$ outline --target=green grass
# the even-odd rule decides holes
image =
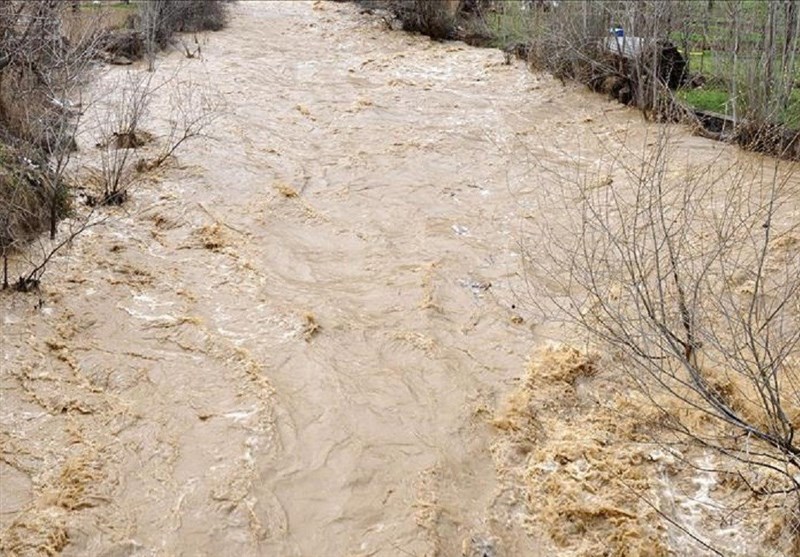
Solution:
[[[793,90],[789,100],[788,106],[781,117],[781,121],[788,127],[795,130],[800,129],[800,92],[796,89]]]
[[[713,112],[721,114],[732,114],[732,109],[729,92],[724,88],[704,87],[704,88],[680,90],[676,92],[677,98],[695,109]],[[793,91],[787,106],[773,121],[784,125],[791,129],[800,130],[800,90]],[[746,111],[744,106],[737,106],[740,114]]]
[[[710,88],[680,90],[676,93],[678,98],[689,105],[697,109],[724,114],[729,111],[729,95],[726,90]]]
[[[692,51],[688,53],[682,52],[685,58],[687,58],[689,63],[689,68],[691,72],[696,72],[715,77],[721,77],[724,72],[723,68],[726,64],[725,58],[728,57],[727,53],[717,52],[709,50],[703,51]]]

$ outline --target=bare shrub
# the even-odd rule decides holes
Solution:
[[[154,83],[154,74],[132,71],[122,73],[112,86],[112,96],[107,100],[105,110],[98,111],[98,121],[95,129],[99,136],[97,145],[100,149],[100,166],[99,173],[102,192],[99,203],[109,205],[118,205],[124,203],[128,195],[128,188],[132,180],[132,163],[134,159],[134,150],[144,143],[144,132],[142,128],[155,88]]]
[[[649,117],[689,119],[714,137],[738,142],[743,147],[787,158],[800,159],[800,100],[796,94],[800,16],[795,0],[705,2],[652,0],[640,1],[578,0],[567,2],[494,2],[492,10],[481,18],[483,31],[488,33],[495,44],[507,42],[510,37],[527,53],[533,66],[563,79],[573,79],[644,110]],[[621,28],[625,36],[616,41],[611,32]]]
[[[173,25],[176,32],[220,31],[226,24],[228,19],[227,3],[223,1],[193,0],[175,2],[175,11],[173,17]]]
[[[456,15],[459,2],[454,2],[450,0],[388,0],[383,2],[366,3],[369,8],[379,7],[387,9],[400,21],[403,30],[429,36],[436,39],[455,39],[456,25]]]
[[[209,87],[194,80],[181,78],[179,69],[172,74],[162,77],[156,73],[127,71],[109,86],[111,91],[103,110],[98,111],[95,129],[101,164],[96,173],[101,186],[100,197],[91,201],[99,204],[114,205],[122,204],[127,200],[129,189],[138,178],[137,174],[155,169],[172,157],[186,142],[206,136],[206,131],[219,114],[220,103]],[[156,99],[167,106],[170,117],[165,124],[150,119],[150,106]],[[146,146],[145,155],[137,156],[138,149]],[[144,129],[158,129],[158,136]]]
[[[3,288],[9,287],[9,257],[17,253],[28,269],[16,283],[17,290],[35,289],[53,257],[86,229],[103,220],[95,216],[94,204],[123,204],[135,175],[133,165],[135,149],[152,139],[142,128],[153,93],[175,76],[155,85],[152,74],[126,72],[115,85],[114,93],[100,110],[96,130],[99,134],[100,164],[97,174],[101,187],[99,197],[86,196],[92,210],[76,210],[72,205],[70,161],[77,148],[76,135],[84,111],[90,108],[82,103],[81,92],[101,51],[110,47],[102,10],[80,10],[80,5],[51,0],[34,0],[29,2],[9,1],[0,3],[0,139],[8,147],[0,148],[0,255],[3,262]],[[208,98],[188,85],[177,93],[173,105],[175,118],[155,159],[147,163],[152,167],[160,165],[187,140],[200,136],[212,117],[214,107]],[[155,0],[141,3],[143,11],[152,10],[160,17],[153,33],[219,28],[224,23],[225,11],[221,2],[186,2]],[[66,233],[58,235],[57,222],[71,215]],[[150,44],[168,40],[168,35],[152,35]],[[38,237],[49,225],[49,242]]]
[[[89,211],[70,220],[66,229],[55,241],[46,242],[39,237],[26,251],[25,258],[28,264],[28,270],[18,278],[14,285],[15,290],[22,292],[39,291],[41,281],[52,259],[69,246],[81,235],[89,229],[105,222],[107,217],[97,215],[93,207]]]
[[[102,37],[100,15],[89,17],[80,25],[74,23],[66,4],[53,0],[35,0],[28,2],[3,2],[0,6],[0,96],[0,120],[8,131],[35,144],[52,139],[46,132],[50,119],[61,111],[68,108],[77,87],[83,83]]]
[[[186,142],[205,137],[207,129],[219,115],[220,103],[207,86],[191,80],[181,80],[171,84],[169,94],[170,117],[166,134],[159,138],[160,147],[156,155],[149,159],[140,159],[137,170],[149,170],[159,167],[176,153]]]
[[[593,90],[609,94],[624,103],[629,103],[655,115],[662,115],[669,110],[672,98],[670,92],[680,86],[685,78],[685,59],[669,40],[672,22],[677,10],[674,3],[664,2],[570,2],[558,4],[557,9],[536,9],[527,11],[534,22],[529,47],[529,60],[534,67],[548,71],[561,80],[576,80],[590,86]],[[615,37],[611,31],[615,27],[623,28],[624,37]]]

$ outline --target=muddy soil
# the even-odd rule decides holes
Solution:
[[[564,166],[605,153],[609,142],[644,142],[649,128],[634,111],[505,61],[502,53],[393,32],[350,5],[298,2],[239,2],[228,29],[204,38],[202,60],[184,60],[178,52],[165,56],[160,71],[210,77],[224,105],[207,141],[188,143],[171,166],[135,187],[126,206],[105,209],[112,217],[104,226],[91,229],[47,272],[41,308],[35,295],[2,295],[0,402],[0,533],[6,554],[247,556],[552,555],[554,542],[540,526],[523,475],[508,472],[522,461],[513,455],[522,424],[500,427],[495,410],[524,385],[530,353],[561,334],[556,327],[541,328],[525,309],[525,296],[535,295],[520,273],[519,231],[546,180],[524,161],[535,159]],[[678,132],[696,157],[712,156],[725,146]],[[517,437],[504,441],[509,426]]]

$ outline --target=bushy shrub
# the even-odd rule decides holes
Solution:
[[[365,11],[382,10],[388,10],[400,23],[403,30],[429,36],[436,39],[451,39],[456,38],[456,12],[461,3],[456,0],[355,0]]]
[[[140,5],[140,15],[139,22],[146,37],[161,48],[166,47],[175,32],[184,32],[217,31],[223,28],[227,21],[227,2],[220,0],[151,0]]]
[[[398,0],[390,2],[390,8],[402,24],[402,28],[407,31],[420,33],[436,39],[450,39],[455,38],[456,25],[455,12],[452,8],[453,3],[446,0]]]
[[[220,0],[185,0],[175,2],[174,21],[174,31],[181,32],[220,31],[227,22],[227,3]]]

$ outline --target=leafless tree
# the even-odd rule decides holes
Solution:
[[[89,229],[102,224],[107,220],[107,216],[96,214],[96,208],[93,207],[83,213],[70,220],[66,229],[59,237],[52,241],[45,241],[40,239],[27,248],[24,260],[29,264],[27,270],[19,277],[14,285],[17,291],[23,292],[38,291],[42,278],[46,272],[53,258],[66,248],[70,247],[75,240]]]
[[[133,167],[135,149],[152,139],[143,129],[151,101],[162,88],[169,84],[173,118],[154,158],[145,164],[149,169],[162,164],[186,141],[203,135],[206,127],[213,119],[216,106],[210,97],[193,82],[177,79],[177,74],[163,78],[151,72],[114,72],[118,77],[107,97],[83,103],[81,93],[92,73],[97,55],[103,44],[103,24],[89,9],[77,14],[69,10],[70,5],[53,0],[35,0],[30,2],[7,2],[0,4],[0,122],[1,140],[24,146],[14,150],[5,147],[0,153],[6,168],[0,170],[0,255],[3,261],[3,288],[9,287],[9,258],[16,253],[15,260],[25,271],[16,283],[17,290],[35,289],[53,257],[87,229],[103,221],[95,205],[123,203],[136,174]],[[90,209],[74,207],[70,189],[72,156],[77,148],[76,133],[86,110],[95,113],[100,165],[97,172],[102,190],[97,198],[89,195]],[[153,9],[162,4],[185,9],[188,4],[153,0]],[[57,222],[69,215],[67,230],[59,234]],[[49,241],[39,237],[39,233],[48,228]]]
[[[754,492],[800,495],[800,446],[794,434],[800,425],[800,297],[800,238],[788,204],[795,191],[789,167],[777,161],[748,162],[724,160],[682,165],[666,128],[659,129],[648,147],[639,152],[624,149],[607,155],[608,175],[598,176],[579,160],[571,170],[544,167],[548,191],[535,235],[528,235],[525,245],[530,298],[546,319],[563,318],[589,334],[592,340],[604,346],[664,416],[665,427],[691,443],[709,449],[767,478]],[[539,296],[545,284],[547,296]]]
[[[145,46],[145,54],[148,64],[148,71],[155,71],[156,54],[166,45],[166,42],[171,34],[167,32],[164,26],[164,21],[168,16],[167,12],[169,7],[167,0],[150,0],[141,4],[139,10],[141,30],[143,35]]]
[[[488,42],[502,42],[511,37],[524,43],[513,45],[517,52],[526,53],[531,64],[564,80],[576,80],[643,110],[647,116],[662,119],[689,118],[700,124],[694,111],[712,112],[714,134],[752,149],[788,158],[800,158],[800,139],[797,135],[800,105],[796,91],[798,68],[797,56],[800,25],[797,0],[768,0],[761,2],[734,0],[723,2],[684,0],[574,0],[554,5],[536,2],[534,6],[549,5],[550,9],[521,9],[528,4],[521,2],[494,2],[491,15],[477,15],[478,22],[466,23]],[[695,93],[675,96],[674,92],[678,87],[706,89]],[[611,33],[612,28],[625,35],[616,40]],[[413,13],[422,18],[426,12],[420,9]],[[413,3],[409,2],[402,5],[412,12]],[[716,129],[725,126],[724,135]]]

